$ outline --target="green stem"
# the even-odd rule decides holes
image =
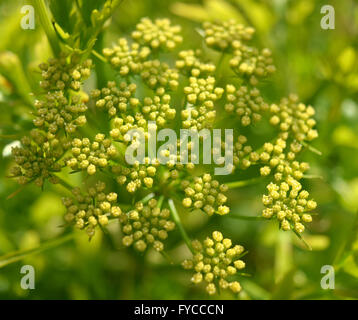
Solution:
[[[97,87],[105,87],[107,83],[107,79],[106,70],[105,66],[107,62],[107,59],[102,55],[99,53],[103,51],[104,38],[103,33],[99,33],[97,39],[97,40],[91,52],[97,59],[98,60],[95,65],[95,69],[97,81]]]
[[[170,210],[172,214],[172,217],[174,221],[178,227],[183,239],[185,242],[190,251],[194,254],[195,252],[192,246],[191,241],[184,228],[181,221],[177,211],[173,200],[169,198],[168,202]]]
[[[314,153],[318,155],[322,156],[322,152],[319,150],[310,145],[304,141],[301,141],[300,143],[309,150]]]
[[[24,136],[22,135],[24,134],[10,134],[8,135],[4,134],[0,134],[0,139],[7,139],[11,140],[15,139],[19,139]]]
[[[23,185],[18,189],[14,192],[9,195],[6,199],[7,200],[8,200],[14,197],[24,189],[24,188],[35,180],[35,178],[34,178],[30,180],[25,184]]]
[[[106,63],[108,62],[106,58],[95,50],[93,48],[91,52],[91,53],[100,60],[105,63]]]
[[[353,226],[349,232],[349,233],[345,240],[340,247],[335,258],[334,257],[334,261],[333,265],[336,271],[336,272],[342,267],[343,263],[348,256],[349,255],[353,253],[353,247],[357,242],[358,244],[358,211],[353,222]]]
[[[169,264],[173,264],[173,262],[170,256],[164,251],[160,251],[161,255],[167,260]]]
[[[160,196],[159,201],[158,199],[157,207],[161,209],[164,199],[164,196]]]
[[[231,182],[225,184],[230,188],[228,189],[231,189],[238,188],[253,184],[254,184],[258,182],[262,181],[262,178],[260,177],[256,178],[254,178],[246,180]]]
[[[234,215],[230,214],[226,216],[229,218],[237,219],[241,220],[258,221],[265,220],[265,218],[261,216],[248,216]]]
[[[297,232],[293,227],[292,229],[293,231],[296,236],[300,239],[307,249],[307,250],[312,251],[312,247],[307,243],[299,232]]]
[[[32,0],[33,5],[39,17],[42,26],[45,32],[51,47],[54,55],[58,56],[61,51],[60,45],[58,39],[58,38],[52,24],[44,0]]]
[[[155,197],[155,194],[153,193],[151,193],[149,194],[142,199],[141,202],[144,204],[148,202],[150,200]]]
[[[293,252],[291,240],[291,235],[287,232],[278,232],[277,237],[275,248],[274,276],[275,283],[279,283],[284,277],[293,267]]]
[[[216,65],[216,74],[218,79],[220,79],[222,66],[225,56],[225,52],[222,52],[220,56]]]
[[[54,176],[58,179],[58,183],[71,192],[73,191],[74,187],[70,184],[61,178],[57,175]]]
[[[33,103],[33,99],[30,95],[32,90],[25,73],[20,60],[18,56],[11,52],[2,52],[0,55],[0,73],[12,83],[16,90],[16,93],[21,97],[25,104],[29,106],[34,110],[35,110]]]
[[[323,180],[324,178],[322,176],[318,175],[303,175],[303,179],[318,179]]]
[[[55,239],[51,240],[43,244],[36,248],[21,250],[16,251],[9,253],[6,254],[0,257],[0,268],[4,267],[10,264],[21,260],[28,257],[28,256],[40,253],[51,248],[56,247],[72,239],[74,235],[75,234],[68,234]]]

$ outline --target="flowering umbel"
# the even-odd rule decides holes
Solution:
[[[135,205],[135,209],[123,215],[119,219],[122,225],[122,231],[124,235],[122,241],[125,246],[134,246],[137,251],[145,251],[148,246],[152,246],[156,251],[163,251],[164,247],[163,241],[167,239],[168,235],[168,232],[172,231],[175,227],[175,223],[170,218],[170,211],[166,208],[162,209],[156,205],[159,203],[154,199],[150,199],[147,206],[140,202]]]
[[[231,240],[223,237],[222,233],[218,231],[213,231],[212,237],[208,237],[202,242],[197,240],[192,243],[194,251],[193,258],[189,260],[184,260],[182,264],[185,269],[193,269],[195,272],[191,279],[191,283],[198,284],[202,282],[206,282],[206,291],[211,295],[215,294],[218,287],[225,289],[229,289],[234,293],[239,293],[241,290],[241,286],[239,282],[235,280],[231,280],[237,273],[245,267],[245,262],[239,258],[243,254],[244,250],[243,246],[237,245],[233,246]]]
[[[99,229],[105,229],[112,220],[120,224],[121,242],[124,247],[133,248],[143,255],[151,248],[167,257],[167,251],[178,243],[167,239],[180,233],[184,241],[193,254],[192,259],[183,261],[183,268],[195,270],[191,280],[195,285],[205,281],[207,293],[211,295],[225,288],[236,294],[242,290],[238,279],[245,264],[241,259],[245,249],[240,245],[235,245],[218,230],[201,242],[196,240],[191,242],[181,221],[181,215],[194,215],[193,211],[222,219],[231,214],[232,188],[245,184],[244,176],[256,171],[256,180],[267,179],[267,192],[262,197],[262,218],[276,220],[281,231],[291,230],[300,236],[317,206],[302,182],[309,165],[298,157],[318,135],[313,107],[300,102],[296,94],[275,103],[266,99],[263,88],[269,76],[276,71],[272,52],[266,48],[257,48],[253,42],[254,29],[233,21],[205,22],[199,32],[204,41],[196,46],[189,46],[185,43],[180,26],[172,25],[169,19],[156,19],[142,18],[128,38],[122,37],[113,45],[93,54],[105,63],[110,75],[102,87],[94,87],[91,75],[93,64],[87,57],[90,53],[73,50],[69,53],[62,53],[40,65],[40,91],[34,104],[33,117],[33,128],[12,151],[15,164],[9,173],[23,185],[32,182],[43,188],[46,181],[66,187],[70,192],[64,199],[66,225],[85,231],[91,239]],[[159,155],[146,154],[143,161],[126,162],[125,153],[131,145],[133,129],[143,134],[144,141],[134,140],[136,146],[146,143],[155,137],[152,128],[171,129],[179,133],[183,129],[190,129],[195,132],[225,128],[232,123],[233,136],[214,147],[205,155],[221,158],[221,153],[231,142],[232,172],[243,180],[230,182],[231,176],[214,178],[214,167],[200,162],[204,155],[204,150],[197,155],[189,152],[197,147],[195,140],[187,141],[188,149],[185,153],[178,149],[172,154],[169,149],[160,149]],[[175,147],[181,147],[182,139],[174,139]],[[168,162],[160,164],[160,156],[168,156]],[[161,140],[155,148],[162,147],[165,142]],[[208,135],[200,135],[200,141],[207,139]],[[65,181],[81,184],[75,187]],[[189,159],[185,164],[176,160]],[[92,89],[88,95],[84,88]],[[91,79],[84,87],[84,80]]]

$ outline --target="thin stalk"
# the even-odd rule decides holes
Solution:
[[[8,135],[4,134],[0,134],[0,139],[19,139],[24,135],[22,134],[12,134]]]
[[[258,182],[262,181],[262,178],[260,177],[256,178],[254,178],[246,180],[231,182],[225,184],[230,188],[228,189],[231,189],[238,188],[253,184],[254,184]]]
[[[160,197],[157,203],[157,207],[161,209],[164,199],[164,196],[160,196]]]
[[[195,252],[192,246],[191,241],[184,228],[181,221],[177,211],[173,200],[169,198],[168,202],[172,217],[174,221],[178,227],[183,239],[185,242],[190,251],[194,254]]]
[[[8,253],[0,257],[0,268],[4,267],[12,263],[19,261],[32,255],[40,253],[51,248],[57,247],[58,246],[72,239],[73,239],[74,234],[68,234],[52,240],[46,242],[39,246],[40,247],[30,249],[14,251],[15,252]]]
[[[322,152],[319,150],[315,148],[307,143],[303,141],[300,142],[300,143],[309,150],[314,153],[318,155],[322,156]]]
[[[343,263],[347,257],[348,255],[353,253],[353,247],[356,242],[357,244],[358,236],[358,211],[353,222],[353,226],[348,235],[343,243],[340,247],[335,258],[334,257],[334,261],[333,265],[336,272],[341,268]]]
[[[221,78],[222,78],[221,75],[221,71],[223,62],[225,58],[225,52],[222,52],[220,56],[216,65],[216,74],[219,80],[218,82],[220,82]]]
[[[106,58],[95,50],[93,48],[91,52],[91,53],[100,60],[105,63],[106,63],[108,62]]]
[[[22,99],[26,105],[30,107],[34,110],[36,109],[33,104],[33,99],[30,94],[32,90],[25,73],[20,60],[18,56],[11,52],[2,52],[0,55],[0,73],[13,85],[16,90],[16,92]]]
[[[297,232],[294,228],[292,229],[295,235],[300,239],[307,249],[307,250],[312,251],[312,247],[307,243],[299,232]]]
[[[261,216],[245,216],[229,214],[229,215],[226,216],[229,218],[231,218],[241,220],[256,221],[260,221],[265,220],[265,218]]]
[[[318,175],[303,175],[303,179],[318,179],[323,180],[324,178],[322,176]]]
[[[275,247],[274,273],[274,278],[276,284],[280,282],[288,272],[292,269],[293,265],[293,252],[291,240],[291,234],[287,232],[278,232]]]
[[[97,87],[105,87],[107,83],[107,79],[105,67],[107,60],[104,56],[99,53],[102,52],[103,48],[104,40],[103,33],[99,33],[97,39],[97,40],[91,52],[98,60],[96,64],[95,65],[95,69],[97,81]]]
[[[142,199],[141,202],[144,204],[148,202],[150,200],[155,197],[155,194],[153,193],[151,193],[149,194]]]
[[[222,52],[219,59],[217,63],[217,69],[216,69],[218,72],[221,67],[223,61],[225,57],[225,52]]]
[[[6,200],[8,200],[14,197],[24,189],[24,188],[35,180],[35,178],[32,179],[25,184],[23,185],[18,189],[14,192],[12,193],[8,196],[7,196]]]
[[[169,253],[167,253],[163,250],[164,251],[160,251],[160,254],[167,260],[169,264],[174,264],[171,258],[168,254]]]
[[[59,184],[71,192],[73,191],[74,187],[70,184],[58,176],[56,174],[55,176],[58,180],[58,184]]]
[[[58,56],[61,50],[58,38],[51,22],[51,20],[47,9],[44,0],[32,0],[33,5],[39,17],[42,26],[45,32],[51,47],[54,55]]]

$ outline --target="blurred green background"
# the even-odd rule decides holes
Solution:
[[[309,180],[305,186],[318,203],[318,215],[303,236],[313,249],[309,251],[290,233],[278,232],[276,224],[270,222],[233,220],[229,216],[207,219],[195,214],[187,218],[184,222],[190,237],[200,237],[217,228],[234,241],[243,245],[250,251],[245,258],[247,267],[245,271],[252,275],[241,281],[244,290],[239,297],[244,299],[358,299],[358,293],[358,19],[358,2],[353,0],[338,1],[304,0],[199,0],[195,1],[157,0],[123,0],[98,40],[97,47],[108,45],[117,38],[129,34],[141,17],[169,17],[175,23],[182,24],[186,48],[199,39],[199,35],[194,31],[203,21],[232,18],[257,28],[256,41],[261,46],[267,46],[273,51],[277,72],[267,85],[265,94],[273,102],[292,92],[299,94],[301,101],[316,107],[319,136],[313,146],[323,152],[322,156],[306,151],[302,157],[311,163],[310,174],[322,177]],[[84,233],[77,231],[72,239],[39,253],[27,255],[20,261],[5,265],[6,254],[19,250],[35,248],[68,232],[60,227],[64,210],[60,200],[65,191],[60,187],[47,185],[44,192],[34,186],[28,186],[11,199],[6,198],[20,187],[7,177],[11,160],[5,147],[32,128],[29,104],[32,98],[27,92],[37,92],[39,76],[36,72],[37,65],[51,55],[46,37],[37,19],[35,30],[24,30],[20,28],[21,8],[28,1],[2,0],[0,4],[0,257],[0,299],[208,299],[203,290],[190,284],[190,275],[177,264],[186,253],[177,231],[169,243],[168,253],[176,263],[172,267],[157,253],[151,252],[144,256],[121,247],[116,225],[111,225],[108,234],[97,233],[90,243]],[[232,212],[247,215],[258,215],[261,209],[261,196],[265,188],[265,183],[231,191],[230,200]],[[36,290],[23,290],[20,286],[20,267],[26,264],[33,265],[36,271]],[[326,4],[331,4],[335,9],[335,30],[321,30],[320,23],[322,16],[319,9]],[[335,290],[322,290],[320,283],[322,276],[320,272],[323,265],[333,265],[335,269]],[[230,299],[235,297],[227,292],[213,298]],[[99,7],[103,1],[88,1],[90,7]],[[70,1],[61,1],[63,6],[72,5]],[[102,81],[97,69],[97,82]],[[61,26],[66,30],[66,20]]]

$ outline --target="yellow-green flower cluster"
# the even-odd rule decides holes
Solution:
[[[112,48],[104,48],[102,52],[105,57],[106,57],[113,68],[119,71],[119,74],[124,77],[132,73],[135,74],[139,73],[142,68],[142,63],[146,60],[150,53],[150,49],[147,47],[142,47],[137,43],[129,44],[126,38],[118,38],[118,45],[114,45]]]
[[[233,70],[237,73],[241,75],[247,75],[252,76],[250,79],[251,84],[256,85],[258,81],[257,81],[256,77],[265,77],[275,72],[277,70],[273,64],[272,54],[270,50],[266,48],[260,52],[257,48],[248,46],[241,44],[239,48],[234,51],[233,57],[230,61],[230,65]]]
[[[199,49],[195,50],[187,50],[179,52],[179,58],[176,62],[176,68],[181,71],[190,76],[199,77],[199,75],[209,75],[214,73],[216,69],[215,65],[209,62],[206,63],[201,61],[200,58],[202,58],[202,51]]]
[[[234,143],[234,149],[233,162],[234,166],[241,169],[245,169],[249,168],[252,164],[259,160],[260,158],[259,154],[257,152],[253,151],[253,149],[250,145],[246,145],[247,141],[248,141],[247,137],[243,135],[239,135]]]
[[[165,248],[163,242],[168,236],[168,232],[172,231],[175,227],[175,223],[170,218],[170,212],[167,208],[161,209],[158,206],[157,200],[151,199],[146,206],[142,202],[138,202],[135,206],[135,209],[127,213],[120,216],[119,218],[124,236],[121,242],[127,247],[132,246],[133,245],[135,249],[141,252],[145,251],[150,245],[157,251],[161,251]]]
[[[43,63],[39,65],[41,71],[42,81],[40,81],[40,86],[46,91],[71,89],[75,91],[79,91],[81,86],[82,81],[86,79],[90,76],[90,70],[92,67],[92,61],[88,59],[81,64],[79,64],[79,56],[75,55],[68,56],[62,52],[58,58],[52,58],[48,60],[48,63]]]
[[[110,81],[107,83],[107,87],[100,89],[102,90],[96,89],[91,92],[91,95],[95,102],[96,107],[100,109],[105,109],[112,118],[119,113],[124,113],[128,110],[135,109],[139,104],[139,100],[134,97],[136,89],[136,84],[131,84],[127,85],[125,82],[121,82],[118,87],[114,81]]]
[[[142,18],[140,22],[136,26],[136,30],[132,32],[132,38],[141,44],[150,46],[153,50],[154,49],[162,48],[170,50],[174,49],[174,48],[183,41],[182,37],[180,34],[182,28],[178,25],[172,26],[170,20],[165,18],[163,19],[157,19],[153,22],[150,18]]]
[[[53,135],[57,133],[59,129],[63,128],[69,135],[75,132],[77,128],[86,124],[86,117],[84,114],[87,110],[86,104],[81,101],[80,95],[72,95],[69,101],[64,95],[64,91],[54,91],[47,94],[43,100],[38,100],[35,102],[36,112],[36,117],[33,121],[35,126],[44,130]]]
[[[53,137],[50,141],[45,135],[45,134],[36,129],[35,129],[30,132],[30,137],[24,136],[21,140],[21,147],[16,147],[12,148],[12,153],[16,165],[10,169],[11,175],[17,178],[18,183],[23,185],[33,180],[37,186],[42,187],[45,179],[49,179],[50,182],[55,183],[59,182],[53,174],[55,172],[59,172],[62,168],[58,161],[68,147],[67,142]]]
[[[156,163],[150,166],[149,162],[150,162],[148,158],[146,158],[145,164],[140,164],[139,162],[135,162],[135,164],[130,167],[119,166],[113,166],[112,171],[116,176],[116,181],[121,185],[126,185],[126,188],[129,193],[133,193],[143,186],[148,188],[152,188],[157,170],[156,167],[159,165]]]
[[[260,91],[256,88],[249,89],[245,86],[241,86],[237,89],[234,85],[226,85],[226,99],[225,110],[229,113],[235,112],[239,118],[243,126],[247,126],[254,122],[258,122],[262,117],[261,112],[269,110],[269,105],[265,102],[260,94]]]
[[[224,93],[224,89],[219,87],[215,87],[215,78],[210,76],[206,79],[202,78],[190,77],[190,85],[184,88],[184,94],[186,95],[186,99],[189,105],[186,109],[182,110],[181,115],[183,122],[183,127],[186,129],[194,129],[201,130],[202,128],[211,127],[216,117],[216,112],[214,109],[214,102],[220,99]]]
[[[104,134],[97,134],[94,141],[92,142],[87,138],[80,139],[76,138],[72,140],[72,157],[66,161],[67,166],[72,168],[74,171],[80,170],[86,170],[89,175],[94,175],[99,167],[99,170],[108,166],[108,160],[113,157],[117,155],[117,150],[112,144],[110,139],[106,139]]]
[[[279,129],[283,132],[292,132],[294,138],[300,141],[305,141],[303,140],[311,141],[319,136],[317,130],[313,129],[316,123],[316,121],[312,118],[315,113],[315,109],[311,106],[307,106],[302,103],[298,103],[298,97],[295,95],[291,95],[287,98],[283,98],[279,104],[272,104],[270,107],[270,112],[273,114],[270,119],[270,123],[275,126],[279,126]]]
[[[281,132],[273,143],[269,142],[264,143],[262,147],[255,151],[250,145],[245,145],[247,142],[247,138],[242,135],[238,137],[234,145],[234,154],[233,161],[235,166],[241,169],[246,169],[255,164],[259,163],[263,165],[260,169],[260,174],[263,176],[267,176],[271,173],[271,169],[276,168],[280,170],[273,175],[277,181],[281,180],[283,176],[282,172],[288,174],[292,173],[295,179],[301,179],[303,175],[303,172],[291,169],[292,161],[296,158],[296,154],[302,150],[302,146],[298,141],[293,141],[290,145],[289,151],[286,149],[289,136],[288,132]],[[301,169],[306,168],[304,171],[309,169],[306,165],[302,165]],[[285,170],[281,170],[282,166],[284,166]]]
[[[232,281],[229,279],[236,275],[238,271],[245,268],[245,262],[239,259],[245,249],[240,245],[232,246],[232,242],[229,238],[224,238],[221,232],[215,230],[212,234],[212,238],[208,237],[202,243],[197,240],[192,243],[193,248],[195,252],[192,260],[184,260],[182,264],[185,269],[192,269],[196,272],[190,280],[195,284],[206,282],[206,291],[211,295],[216,293],[218,287],[224,289],[229,289],[234,293],[239,293],[241,290],[241,284],[237,281]]]
[[[274,175],[275,180],[278,181],[282,180],[282,178],[288,175],[292,175],[295,179],[299,180],[303,177],[303,173],[310,168],[307,163],[302,163],[297,170],[293,164],[297,163],[293,161],[298,153],[302,150],[302,145],[295,141],[291,143],[289,151],[285,152],[287,144],[286,140],[288,136],[287,133],[282,133],[277,140],[273,143],[268,142],[264,144],[262,150],[259,154],[259,159],[265,166],[261,167],[260,172],[262,176],[266,176],[271,173],[271,169],[275,168],[276,172]]]
[[[100,226],[105,227],[108,223],[110,218],[117,218],[121,216],[122,212],[119,206],[116,205],[117,199],[117,194],[113,192],[107,194],[104,192],[106,187],[105,182],[97,182],[95,186],[88,189],[88,192],[84,193],[83,194],[79,188],[72,189],[73,197],[63,198],[63,203],[67,209],[64,218],[67,223],[75,225],[76,228],[81,229],[85,229],[90,239],[95,233],[95,227]]]
[[[218,50],[223,51],[229,49],[236,49],[241,47],[242,41],[246,41],[251,39],[255,31],[252,27],[246,27],[232,19],[232,20],[225,21],[212,23],[213,22],[206,22],[203,24],[205,41],[208,46]]]
[[[187,208],[196,209],[201,209],[205,212],[210,216],[216,213],[220,215],[224,215],[229,213],[230,211],[229,207],[224,204],[227,202],[227,197],[222,193],[227,191],[228,189],[227,185],[223,184],[220,184],[217,180],[213,180],[211,174],[205,174],[201,177],[195,177],[192,183],[188,180],[183,180],[182,187],[185,193],[185,197],[182,202],[183,206]]]
[[[317,204],[312,199],[308,199],[309,195],[307,191],[302,189],[302,184],[298,181],[303,178],[304,174],[309,168],[308,163],[295,161],[296,154],[302,149],[302,145],[295,141],[291,143],[289,151],[285,153],[286,143],[285,137],[276,139],[275,144],[269,143],[265,143],[262,151],[260,155],[260,160],[267,164],[260,168],[260,173],[264,176],[269,175],[274,169],[274,181],[267,186],[268,194],[264,195],[262,200],[265,207],[262,214],[267,219],[275,218],[279,221],[281,229],[286,231],[291,229],[299,233],[303,232],[305,228],[303,223],[307,223],[312,221],[312,217],[308,212],[316,208]]]
[[[143,105],[141,108],[142,113],[148,120],[152,121],[156,121],[157,127],[162,127],[166,124],[167,120],[174,120],[176,113],[176,109],[170,107],[170,101],[171,97],[167,93],[162,96],[154,96],[154,98],[148,97],[144,98]]]
[[[190,77],[189,80],[191,85],[184,88],[184,93],[186,94],[188,102],[194,105],[204,105],[208,108],[213,108],[214,102],[221,98],[223,93],[224,93],[224,89],[219,87],[215,87],[215,78],[210,75],[207,79],[202,78]]]
[[[126,143],[130,142],[130,136],[126,133],[132,129],[137,129],[142,131],[145,136],[147,136],[147,132],[145,130],[148,124],[142,113],[138,112],[133,116],[129,115],[121,117],[115,117],[112,122],[111,125],[112,130],[110,132],[110,136],[116,141],[120,141]]]
[[[263,211],[262,216],[268,219],[275,218],[279,221],[281,229],[287,231],[291,229],[301,234],[305,229],[304,223],[308,223],[312,221],[312,216],[308,213],[316,208],[317,204],[314,200],[308,199],[309,195],[308,191],[302,189],[302,185],[295,179],[291,176],[289,176],[279,184],[271,183],[267,186],[268,194],[264,195],[262,201],[266,207]]]
[[[142,65],[142,70],[140,74],[143,80],[150,88],[162,90],[161,88],[168,89],[174,92],[178,88],[179,82],[178,83],[179,75],[178,70],[170,68],[168,64],[164,62],[157,60],[151,60],[145,61]]]

